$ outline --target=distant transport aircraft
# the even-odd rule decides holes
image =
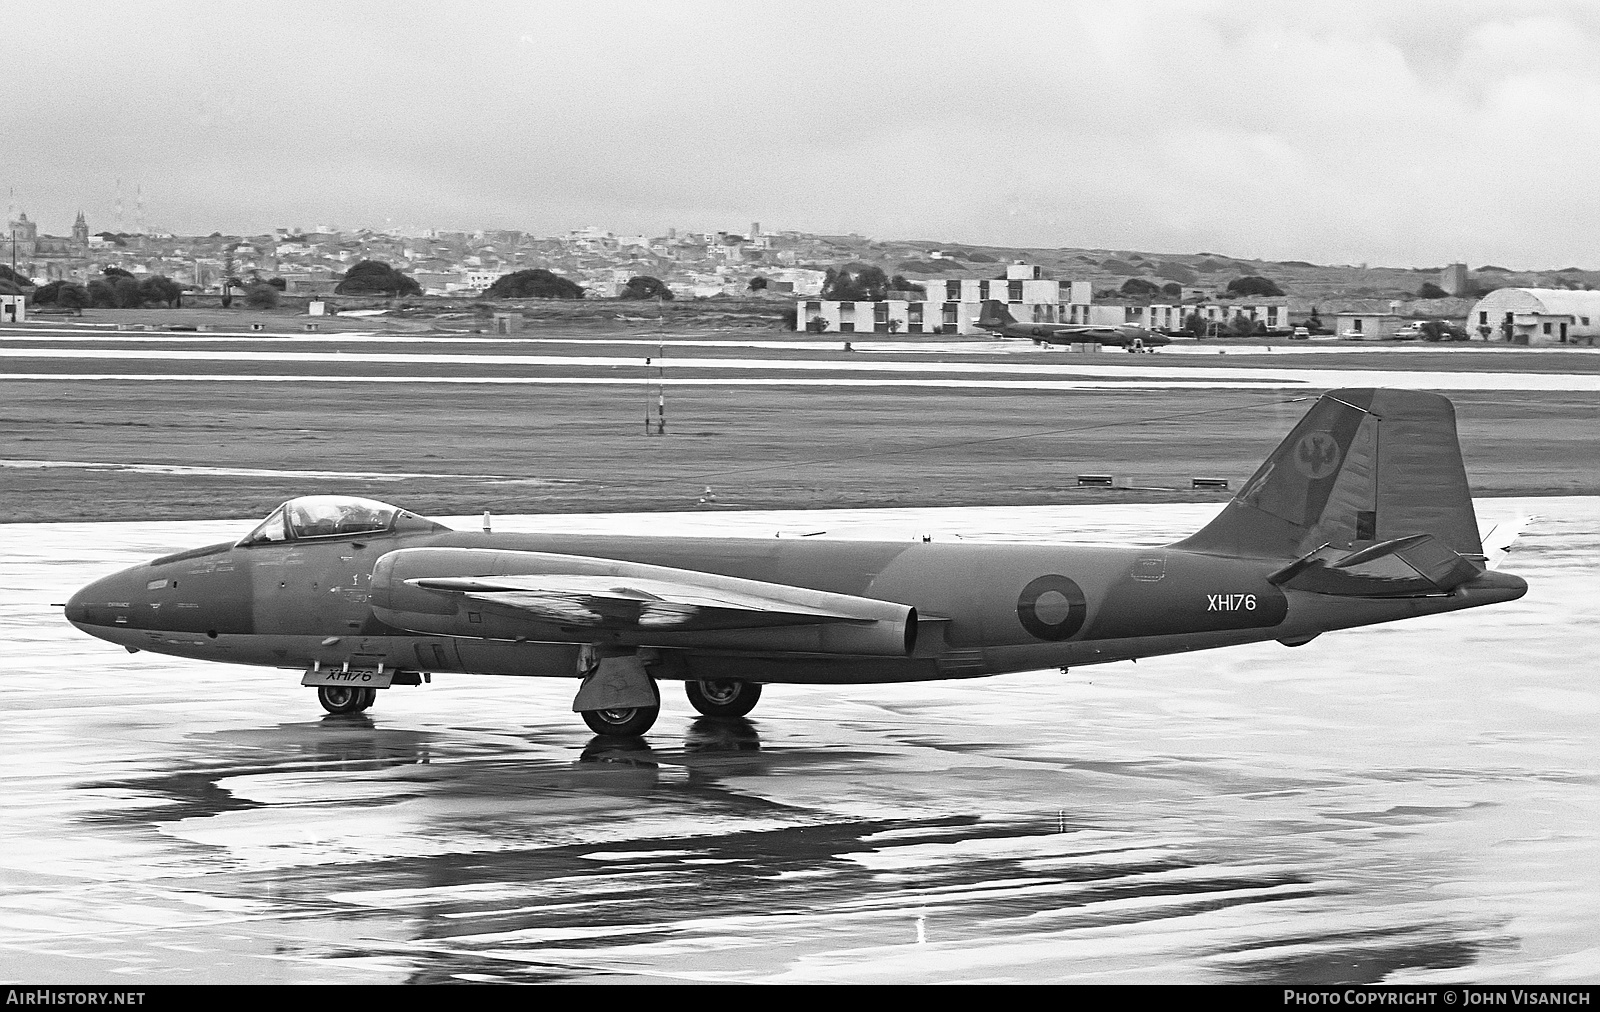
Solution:
[[[1103,345],[1124,347],[1130,350],[1146,349],[1171,344],[1171,338],[1140,327],[1130,326],[1115,327],[1100,325],[1050,323],[1025,323],[1015,320],[1005,304],[996,299],[983,302],[977,325],[1001,336],[1032,339],[1036,344],[1098,343]]]
[[[295,669],[333,714],[365,710],[381,688],[418,684],[442,672],[571,677],[578,683],[572,709],[598,734],[635,736],[650,729],[660,709],[659,680],[682,681],[692,706],[704,715],[734,717],[750,712],[766,683],[854,684],[960,678],[1115,661],[1272,640],[1297,647],[1326,632],[1518,599],[1526,582],[1493,569],[1480,541],[1449,400],[1432,393],[1346,388],[1323,395],[1218,516],[1192,536],[1161,548],[798,539],[728,539],[460,532],[405,510],[371,500],[321,495],[288,500],[240,540],[169,555],[91,583],[66,604],[66,618],[82,631],[128,648],[217,661]]]

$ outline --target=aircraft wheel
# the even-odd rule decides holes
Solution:
[[[362,695],[362,701],[359,707],[359,711],[365,711],[375,703],[377,689],[368,687],[359,690]]]
[[[600,735],[624,737],[632,737],[642,735],[652,727],[661,707],[657,706],[584,711],[580,714],[591,730]]]
[[[710,680],[690,680],[685,683],[686,694],[693,707],[704,715],[718,717],[741,717],[749,713],[759,701],[762,687],[760,683],[716,679]]]
[[[344,714],[358,712],[370,703],[365,703],[367,690],[358,687],[345,685],[319,686],[317,692],[318,701],[327,712],[334,714]]]

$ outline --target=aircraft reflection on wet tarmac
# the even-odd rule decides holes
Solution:
[[[1600,912],[1600,780],[1592,772],[1597,694],[1588,660],[1599,620],[1600,499],[1479,500],[1485,524],[1528,510],[1544,516],[1519,542],[1515,562],[1531,593],[1502,609],[1333,635],[1290,652],[1275,644],[1130,665],[924,685],[774,688],[758,720],[713,721],[672,703],[645,741],[592,740],[573,726],[564,681],[456,678],[387,693],[369,714],[320,717],[294,673],[131,658],[73,632],[47,603],[100,572],[247,524],[0,525],[0,625],[10,646],[0,737],[7,819],[0,823],[0,975],[33,981],[380,981],[669,979],[763,981],[1574,981],[1600,977],[1592,926]],[[1028,537],[1101,539],[1112,526],[1140,524],[1152,539],[1189,528],[1200,505],[1018,510]],[[842,532],[888,518],[920,532],[950,524],[941,511],[740,514],[735,524]],[[606,517],[506,520],[605,526]],[[663,528],[714,521],[666,517]]]

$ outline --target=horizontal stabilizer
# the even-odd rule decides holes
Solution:
[[[1499,523],[1484,535],[1482,543],[1483,552],[1487,567],[1491,570],[1497,569],[1504,561],[1525,529],[1539,518],[1535,516],[1519,516],[1510,520]]]
[[[1285,588],[1335,596],[1366,597],[1407,597],[1443,595],[1478,576],[1484,571],[1472,561],[1456,553],[1434,535],[1422,534],[1383,542],[1350,554],[1325,545],[1268,576],[1269,582]]]

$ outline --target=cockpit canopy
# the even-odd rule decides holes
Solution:
[[[447,529],[432,520],[388,504],[358,497],[326,495],[298,497],[282,504],[238,544],[249,545],[339,537],[363,534],[374,535],[389,532],[421,532]]]

